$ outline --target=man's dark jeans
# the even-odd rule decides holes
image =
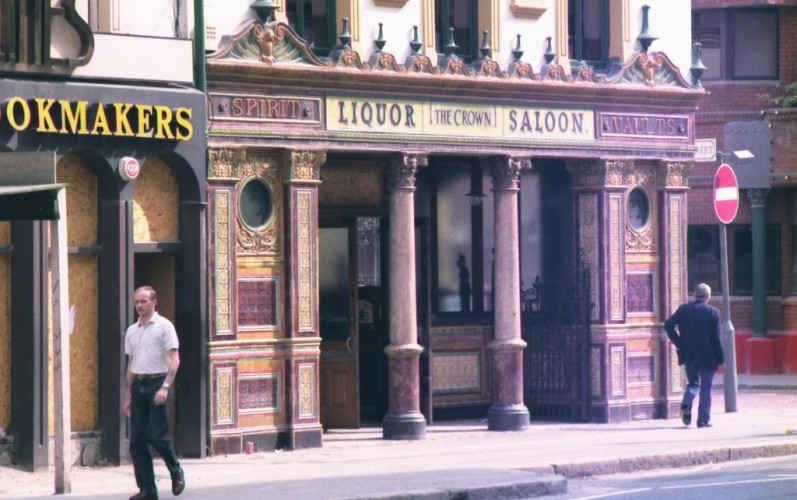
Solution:
[[[710,422],[711,400],[711,395],[713,379],[716,370],[701,368],[692,363],[686,363],[685,365],[688,383],[681,405],[691,409],[693,401],[699,392],[700,396],[698,408],[698,413],[697,424],[705,424]]]
[[[141,380],[134,379],[131,392],[131,433],[129,450],[133,461],[137,485],[140,490],[153,492],[157,491],[154,472],[153,461],[149,446],[153,446],[163,459],[172,476],[179,472],[179,465],[168,432],[168,399],[163,405],[156,405],[154,401],[156,394],[163,384],[164,376]]]

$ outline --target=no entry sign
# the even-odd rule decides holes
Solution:
[[[739,202],[739,192],[737,179],[733,170],[730,166],[722,163],[715,174],[713,192],[713,202],[716,215],[723,224],[730,224],[737,214]]]

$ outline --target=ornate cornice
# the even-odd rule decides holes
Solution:
[[[218,50],[207,57],[210,71],[216,63],[262,64],[266,67],[277,66],[300,71],[309,67],[321,68],[331,71],[389,71],[408,78],[423,74],[442,78],[457,77],[477,78],[482,79],[487,76],[499,79],[521,80],[531,84],[562,83],[605,87],[633,85],[654,88],[674,88],[694,90],[701,93],[706,91],[689,84],[665,54],[640,52],[634,53],[614,75],[608,78],[597,74],[593,67],[582,66],[574,76],[562,66],[553,62],[542,67],[539,75],[535,75],[530,65],[517,61],[511,65],[509,71],[503,71],[496,62],[486,58],[478,59],[472,67],[456,56],[443,57],[435,67],[429,58],[416,51],[411,52],[401,64],[393,55],[380,52],[378,56],[367,62],[361,61],[358,52],[345,45],[339,46],[331,52],[329,58],[318,58],[307,43],[288,25],[279,21],[264,23],[258,20],[252,20],[237,33],[223,37]]]
[[[419,168],[428,165],[428,159],[425,154],[413,153],[405,153],[393,158],[389,166],[386,178],[386,183],[388,191],[405,189],[414,190],[415,186],[416,175]]]

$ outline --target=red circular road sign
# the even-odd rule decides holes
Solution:
[[[713,203],[715,212],[720,221],[724,224],[730,224],[734,219],[737,213],[739,204],[739,192],[737,179],[733,170],[728,164],[721,164],[715,175],[713,189]]]

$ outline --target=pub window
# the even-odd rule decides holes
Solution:
[[[609,7],[608,0],[568,0],[568,52],[571,60],[577,63],[582,62],[596,68],[607,68],[609,37]]]
[[[469,61],[475,57],[477,45],[477,25],[478,7],[477,0],[435,0],[435,41],[438,54],[443,54],[448,41],[450,27],[454,29],[454,42],[458,47],[455,53],[464,60]]]
[[[692,11],[693,38],[702,44],[702,62],[707,68],[703,76],[703,80],[722,79],[779,79],[779,21],[777,9],[725,9],[717,10]]]
[[[445,159],[430,160],[430,166],[419,172],[415,200],[416,218],[429,220],[431,241],[430,262],[432,311],[440,318],[464,314],[479,314],[492,309],[493,267],[493,200],[489,173],[484,174],[478,164],[468,161]]]
[[[689,289],[693,290],[698,283],[707,283],[718,294],[721,290],[719,226],[715,225],[697,226],[689,226],[687,236],[688,280]],[[750,225],[730,225],[727,232],[729,279],[731,293],[735,295],[751,295],[753,266],[752,255],[752,229]],[[766,293],[777,293],[780,285],[780,234],[778,225],[768,225],[766,229]]]
[[[334,0],[287,0],[286,13],[290,26],[303,38],[308,42],[316,55],[325,56],[329,53],[330,48],[334,46],[336,34],[336,12]]]

